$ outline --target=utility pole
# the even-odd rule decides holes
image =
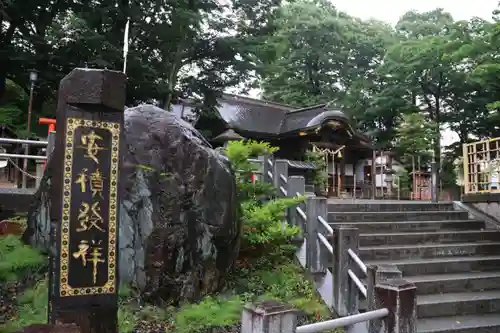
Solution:
[[[33,103],[34,85],[38,78],[38,74],[36,70],[32,70],[30,73],[30,92],[28,110],[28,115],[26,133],[26,140],[28,140],[30,136],[31,123],[32,107]],[[24,158],[23,161],[22,185],[23,189],[27,187],[28,158]],[[25,143],[24,148],[24,154],[25,156],[29,154],[29,145]]]

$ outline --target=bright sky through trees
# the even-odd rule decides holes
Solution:
[[[346,12],[351,15],[366,19],[373,18],[388,22],[394,25],[398,21],[399,17],[409,10],[428,11],[441,7],[447,12],[451,13],[456,20],[466,20],[476,16],[486,19],[491,19],[492,12],[498,4],[498,0],[484,0],[468,1],[446,0],[419,0],[415,1],[403,0],[331,0],[332,3],[341,10]]]

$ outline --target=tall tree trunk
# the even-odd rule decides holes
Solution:
[[[180,67],[182,59],[183,43],[184,39],[182,36],[182,40],[178,43],[176,51],[170,70],[168,78],[168,84],[166,96],[164,102],[163,109],[170,112],[170,105],[172,101],[175,86],[177,82],[177,77]]]
[[[441,161],[441,144],[440,121],[440,96],[435,94],[435,111],[434,115],[435,119],[434,119],[436,127],[436,136],[434,144],[434,161],[436,162],[437,168],[436,182],[437,186],[436,190],[438,190],[437,197],[439,201],[439,185],[441,181],[440,173],[442,172]]]

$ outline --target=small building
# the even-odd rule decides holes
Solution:
[[[307,170],[314,167],[309,163],[304,163],[306,152],[311,150],[323,153],[327,161],[328,184],[326,190],[329,196],[339,196],[345,193],[353,193],[356,183],[367,183],[372,181],[371,172],[365,173],[365,160],[373,158],[373,148],[369,138],[353,129],[344,113],[326,104],[322,104],[299,109],[286,105],[230,94],[224,94],[220,100],[215,116],[197,118],[194,122],[195,127],[200,130],[215,147],[222,145],[220,137],[241,138],[270,142],[268,143],[279,148],[274,157],[289,160],[292,174],[298,174],[302,172],[307,176]],[[185,106],[175,106],[173,111],[177,113],[182,112],[183,116],[194,119],[191,107]]]
[[[404,166],[395,155],[393,152],[387,151],[380,151],[376,152],[375,163],[375,187],[377,192],[377,196],[381,196],[385,194],[390,192],[390,188],[394,188],[398,187],[397,175],[403,170],[404,170]],[[365,170],[371,171],[372,160],[365,160]],[[388,174],[393,174],[392,181],[389,178]]]

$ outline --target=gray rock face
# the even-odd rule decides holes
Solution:
[[[226,158],[213,150],[200,134],[187,123],[172,114],[150,105],[144,105],[125,110],[125,136],[126,146],[120,180],[123,185],[120,219],[120,257],[119,268],[121,281],[130,282],[142,291],[145,298],[174,302],[181,300],[193,300],[217,290],[222,286],[226,273],[231,269],[238,254],[240,229],[237,209],[235,179]],[[49,250],[49,219],[50,199],[47,194],[51,180],[46,174],[29,216],[28,228],[24,236],[25,241],[42,249]]]

